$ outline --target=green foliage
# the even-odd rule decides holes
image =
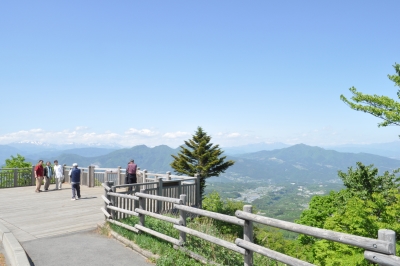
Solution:
[[[213,192],[207,195],[203,202],[203,209],[209,211],[223,214],[233,216],[235,215],[236,210],[243,210],[244,203],[239,201],[235,201],[229,200],[223,201],[220,196],[219,192]],[[208,220],[223,234],[230,234],[240,238],[243,234],[243,229],[241,226],[233,225],[229,223],[217,220],[213,220],[205,218],[201,218],[204,220]]]
[[[204,195],[205,179],[214,176],[218,176],[235,163],[232,160],[226,161],[226,156],[222,156],[223,152],[219,147],[219,145],[215,145],[209,141],[211,141],[211,137],[200,127],[199,126],[192,138],[184,142],[185,146],[180,146],[180,151],[177,156],[171,155],[174,160],[171,164],[171,166],[177,174],[184,175],[193,176],[197,174],[201,177],[200,187],[202,198]]]
[[[390,229],[396,232],[398,244],[400,244],[400,226],[398,222],[400,219],[400,200],[398,180],[395,175],[396,171],[391,174],[386,172],[381,176],[378,175],[378,170],[371,165],[367,167],[358,162],[358,167],[354,170],[350,167],[347,173],[339,172],[340,177],[342,178],[347,188],[337,192],[332,192],[326,196],[317,196],[312,199],[310,203],[309,209],[304,211],[297,222],[303,224],[330,230],[372,238],[377,238],[378,229]],[[304,245],[308,245],[312,255],[310,260],[314,263],[320,265],[368,265],[368,263],[364,258],[362,249],[326,240],[319,240],[312,237],[301,235],[298,241]]]
[[[25,162],[25,157],[24,157],[19,154],[18,153],[16,157],[12,156],[11,155],[11,159],[6,159],[5,162],[6,164],[4,168],[28,168],[32,167],[32,164],[29,162]]]
[[[338,173],[339,177],[342,179],[344,184],[347,188],[349,192],[363,199],[371,198],[371,197],[374,192],[381,193],[386,193],[390,190],[394,188],[398,188],[400,179],[396,175],[400,170],[400,168],[390,173],[386,170],[383,175],[379,176],[377,168],[373,168],[373,165],[365,166],[361,162],[357,162],[357,167],[354,171],[352,167],[349,167],[347,173],[340,171]]]
[[[31,185],[31,178],[32,164],[29,162],[25,162],[25,158],[19,154],[15,157],[13,156],[5,161],[6,164],[0,172],[0,188],[10,187],[14,187],[14,174],[16,170],[17,176],[17,186],[26,186]],[[15,168],[12,170],[4,170],[4,168]]]
[[[386,96],[370,95],[359,92],[353,87],[349,89],[353,95],[349,101],[345,96],[341,95],[340,99],[345,102],[348,106],[354,110],[363,112],[368,113],[376,117],[383,119],[383,122],[377,124],[379,127],[383,127],[391,125],[400,125],[400,103]],[[394,67],[396,74],[392,75],[388,75],[389,79],[393,81],[395,85],[400,87],[400,64],[395,63]],[[397,93],[399,100],[400,98],[400,89]]]

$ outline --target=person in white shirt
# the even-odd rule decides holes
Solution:
[[[63,167],[60,165],[59,165],[57,160],[55,160],[54,163],[54,171],[55,177],[56,191],[57,189],[61,190],[62,188],[62,184],[64,177],[63,171]]]

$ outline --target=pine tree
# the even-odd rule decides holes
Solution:
[[[171,164],[172,167],[178,175],[184,175],[193,176],[197,173],[200,177],[200,190],[201,196],[203,199],[205,186],[205,179],[214,176],[218,176],[222,173],[224,173],[226,169],[234,164],[233,160],[226,161],[226,156],[222,156],[223,152],[219,147],[219,145],[215,145],[211,142],[211,138],[200,126],[192,137],[193,138],[183,142],[186,144],[180,147],[181,149],[177,156],[173,155],[174,160]]]

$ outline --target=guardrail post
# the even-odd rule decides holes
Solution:
[[[183,180],[181,180],[183,179],[179,180],[178,187],[178,195],[181,195],[182,193],[182,184]]]
[[[183,210],[179,210],[180,218],[180,225],[186,227],[186,212]],[[180,231],[180,235],[179,238],[182,246],[186,241],[186,233],[182,231]],[[182,201],[182,205],[186,205],[186,195],[182,194],[181,196],[180,194],[180,200]]]
[[[245,220],[244,227],[244,231],[243,239],[246,241],[253,243],[253,222],[248,220]],[[253,264],[253,251],[249,250],[246,250],[246,254],[244,256],[244,266],[252,266]],[[252,213],[252,205],[244,205],[243,207],[243,211],[245,212]]]
[[[111,196],[108,195],[108,193],[107,189],[103,189],[105,190],[105,192],[104,196],[110,201],[111,201]],[[107,181],[103,183],[105,184],[105,185],[109,187],[110,187],[110,183]],[[106,202],[105,203],[104,209],[107,211],[108,210],[107,207],[108,206]],[[107,220],[107,217],[105,217],[105,220]]]
[[[201,184],[201,176],[197,174],[194,175],[194,176],[196,179],[196,189],[195,187],[196,193],[196,203],[195,203],[197,207],[201,209],[202,207],[202,200],[201,198],[202,196],[200,192],[201,192],[200,188]]]
[[[121,180],[121,166],[118,166],[117,171],[117,175],[118,185],[120,185],[124,184],[124,181]]]
[[[142,179],[143,177],[142,183],[146,183],[146,179],[147,171],[146,169],[143,170],[143,174]]]
[[[105,183],[107,184],[108,182],[110,189],[111,187],[111,191],[115,193],[116,191],[116,187],[114,185],[114,181],[106,181]],[[118,207],[116,203],[116,199],[117,200],[114,196],[111,196],[110,199],[112,206]],[[116,214],[114,210],[111,210],[111,215],[112,219],[116,220],[117,219]]]
[[[137,200],[133,200],[133,204],[134,204],[133,210],[134,210],[139,207],[139,202]],[[138,185],[137,184],[134,188],[134,195],[138,192],[140,192],[140,186]]]
[[[36,181],[35,178],[35,170],[34,172],[35,166],[32,166],[31,179],[32,182],[31,183],[32,186],[35,186]]]
[[[158,196],[163,196],[163,180],[162,178],[158,178]],[[163,202],[159,200],[157,202],[157,213],[161,213],[162,209],[162,204]]]
[[[171,180],[171,175],[170,177],[171,173],[172,172],[168,171],[166,172],[167,178],[167,180]]]
[[[145,204],[146,202],[146,198],[140,197],[139,200],[139,208],[143,210],[146,210]],[[145,215],[143,214],[139,214],[139,225],[144,226],[145,226]],[[141,188],[140,193],[146,193],[146,190]]]
[[[379,229],[378,232],[378,239],[381,240],[387,241],[392,243],[392,249],[388,251],[393,255],[396,255],[396,235],[395,231],[386,229]]]
[[[17,187],[18,185],[18,169],[14,169],[14,187]]]
[[[89,168],[88,177],[89,180],[88,183],[89,181],[88,185],[89,187],[93,187],[95,186],[94,177],[94,166],[91,165],[87,168]]]

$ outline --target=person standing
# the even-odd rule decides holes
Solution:
[[[40,192],[40,188],[43,180],[43,171],[44,173],[43,166],[43,160],[39,160],[39,161],[36,166],[35,165],[34,171],[36,182],[36,188],[35,192],[38,193]]]
[[[136,174],[137,170],[137,165],[135,164],[133,158],[128,164],[126,171],[125,184],[132,184],[137,183],[137,178]],[[132,187],[131,185],[128,189],[128,192],[131,193],[132,191]]]
[[[62,166],[58,164],[58,160],[55,160],[54,163],[54,170],[56,190],[61,190],[62,188],[62,184],[64,176],[63,173],[63,168]]]
[[[70,175],[71,181],[72,195],[72,199],[70,200],[76,200],[81,198],[80,189],[80,179],[81,171],[82,170],[78,169],[78,164],[76,163],[72,164],[73,168]],[[75,193],[76,190],[76,195]]]
[[[53,170],[49,161],[46,162],[46,167],[44,167],[44,178],[45,182],[44,187],[45,191],[49,191],[48,190],[52,176],[53,176]]]

